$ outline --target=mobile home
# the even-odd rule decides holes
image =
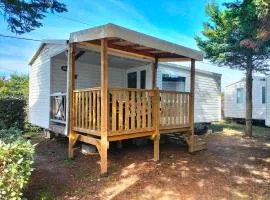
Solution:
[[[245,100],[246,102],[245,96],[246,90],[245,83],[245,79],[242,79],[239,81],[231,84],[225,87],[224,94],[224,114],[226,118],[243,119],[245,118],[245,104],[246,106]],[[267,88],[267,82],[268,82],[266,78],[264,77],[255,76],[253,79],[253,119],[256,120],[261,120],[265,121],[267,119],[266,114],[267,116],[267,109],[266,111],[267,103],[267,93],[268,95]]]
[[[196,140],[194,133],[194,122],[211,122],[220,120],[220,87],[221,75],[200,70],[195,70],[195,61],[203,60],[203,54],[198,51],[162,40],[112,24],[105,25],[71,33],[69,40],[56,40],[44,41],[40,46],[30,61],[29,119],[31,123],[52,131],[56,131],[69,136],[69,156],[73,158],[73,147],[77,140],[95,145],[101,156],[101,173],[107,173],[107,152],[109,142],[141,137],[151,137],[154,142],[154,159],[159,160],[159,142],[160,134],[184,133],[190,150],[195,152]],[[190,67],[184,67],[166,62],[190,61]]]

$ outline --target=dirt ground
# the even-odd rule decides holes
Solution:
[[[251,139],[246,139],[242,137],[236,132],[230,131],[228,135],[225,130],[223,133],[215,133],[210,136],[208,144],[208,149],[197,153],[194,155],[188,153],[187,146],[171,143],[161,144],[160,148],[161,152],[159,164],[153,161],[153,145],[150,144],[138,147],[134,145],[125,145],[123,149],[112,148],[109,152],[109,177],[99,177],[99,155],[84,156],[77,150],[75,160],[67,160],[67,139],[45,139],[41,136],[37,136],[32,139],[36,144],[35,169],[26,192],[27,199],[68,199],[72,200],[81,199],[167,199],[201,199],[199,200],[210,199],[270,199],[270,137],[258,137]]]

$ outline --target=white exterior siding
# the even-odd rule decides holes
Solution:
[[[47,44],[43,49],[30,68],[29,79],[29,120],[31,124],[37,125],[44,128],[49,128],[50,101],[50,90],[51,72],[50,68],[51,64],[51,57],[60,52],[64,50],[66,47],[65,45],[53,44]]]
[[[202,122],[206,122],[221,121],[221,95],[220,97],[221,76],[217,74],[211,73],[204,73],[198,70],[196,71],[195,80],[195,122],[198,123]],[[167,74],[184,77],[186,78],[185,85],[185,91],[188,92],[190,91],[190,69],[188,68],[173,67],[166,65],[160,64],[158,68],[157,75],[157,86],[162,90],[162,74]]]
[[[265,122],[266,126],[269,126],[270,128],[270,76],[268,76],[266,80],[266,118]]]
[[[100,87],[100,83],[101,71],[100,66],[96,65],[83,63],[79,62],[76,62],[75,73],[77,77],[75,81],[75,88],[78,89],[94,87]],[[54,60],[53,64],[52,85],[52,91],[53,93],[58,92],[66,92],[67,84],[67,72],[61,70],[61,66],[66,65],[66,61],[62,60]],[[125,81],[124,79],[126,70],[118,68],[110,67],[109,68],[109,86],[112,87],[125,87]]]
[[[245,84],[245,80],[242,80],[238,82],[230,85],[225,88],[224,93],[224,114],[226,118],[245,118],[245,95],[246,91]],[[262,87],[266,87],[266,81],[264,81],[264,78],[260,77],[254,77],[253,82],[253,119],[261,120],[265,120],[266,110],[266,104],[262,104]],[[244,98],[243,103],[237,103],[237,89],[239,88],[243,88],[244,90]]]

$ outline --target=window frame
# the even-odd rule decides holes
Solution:
[[[264,86],[262,86],[262,91],[261,89],[262,93],[262,97],[261,95],[262,99],[261,102],[262,104],[266,104],[266,87]]]
[[[237,88],[236,95],[236,103],[239,104],[243,104],[244,102],[244,89],[242,86],[241,88]],[[242,91],[241,92],[241,93],[238,92]]]

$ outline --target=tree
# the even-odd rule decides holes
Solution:
[[[0,15],[3,15],[4,19],[8,23],[8,27],[13,33],[20,34],[26,33],[31,31],[42,26],[41,21],[49,11],[52,13],[61,13],[67,11],[66,4],[60,3],[56,0],[31,0],[27,1],[23,0],[0,0]]]
[[[260,32],[259,37],[270,40],[270,4],[269,0],[256,0],[255,3],[257,7],[257,10],[260,24],[261,28]]]
[[[28,87],[29,77],[26,75],[24,75],[12,74],[9,79],[5,78],[4,76],[0,77],[0,98],[10,98],[27,99],[28,97]]]
[[[211,62],[220,66],[228,66],[231,68],[245,71],[246,75],[246,133],[248,136],[252,136],[252,73],[257,72],[264,73],[269,71],[270,45],[270,40],[266,37],[259,37],[263,29],[261,22],[260,14],[264,10],[259,10],[255,2],[257,0],[243,0],[243,2],[236,1],[235,3],[224,3],[225,9],[221,10],[216,4],[212,3],[207,5],[206,12],[210,19],[209,22],[204,23],[204,30],[202,31],[203,37],[197,37],[195,38],[199,47],[205,52],[205,58],[210,60]]]

